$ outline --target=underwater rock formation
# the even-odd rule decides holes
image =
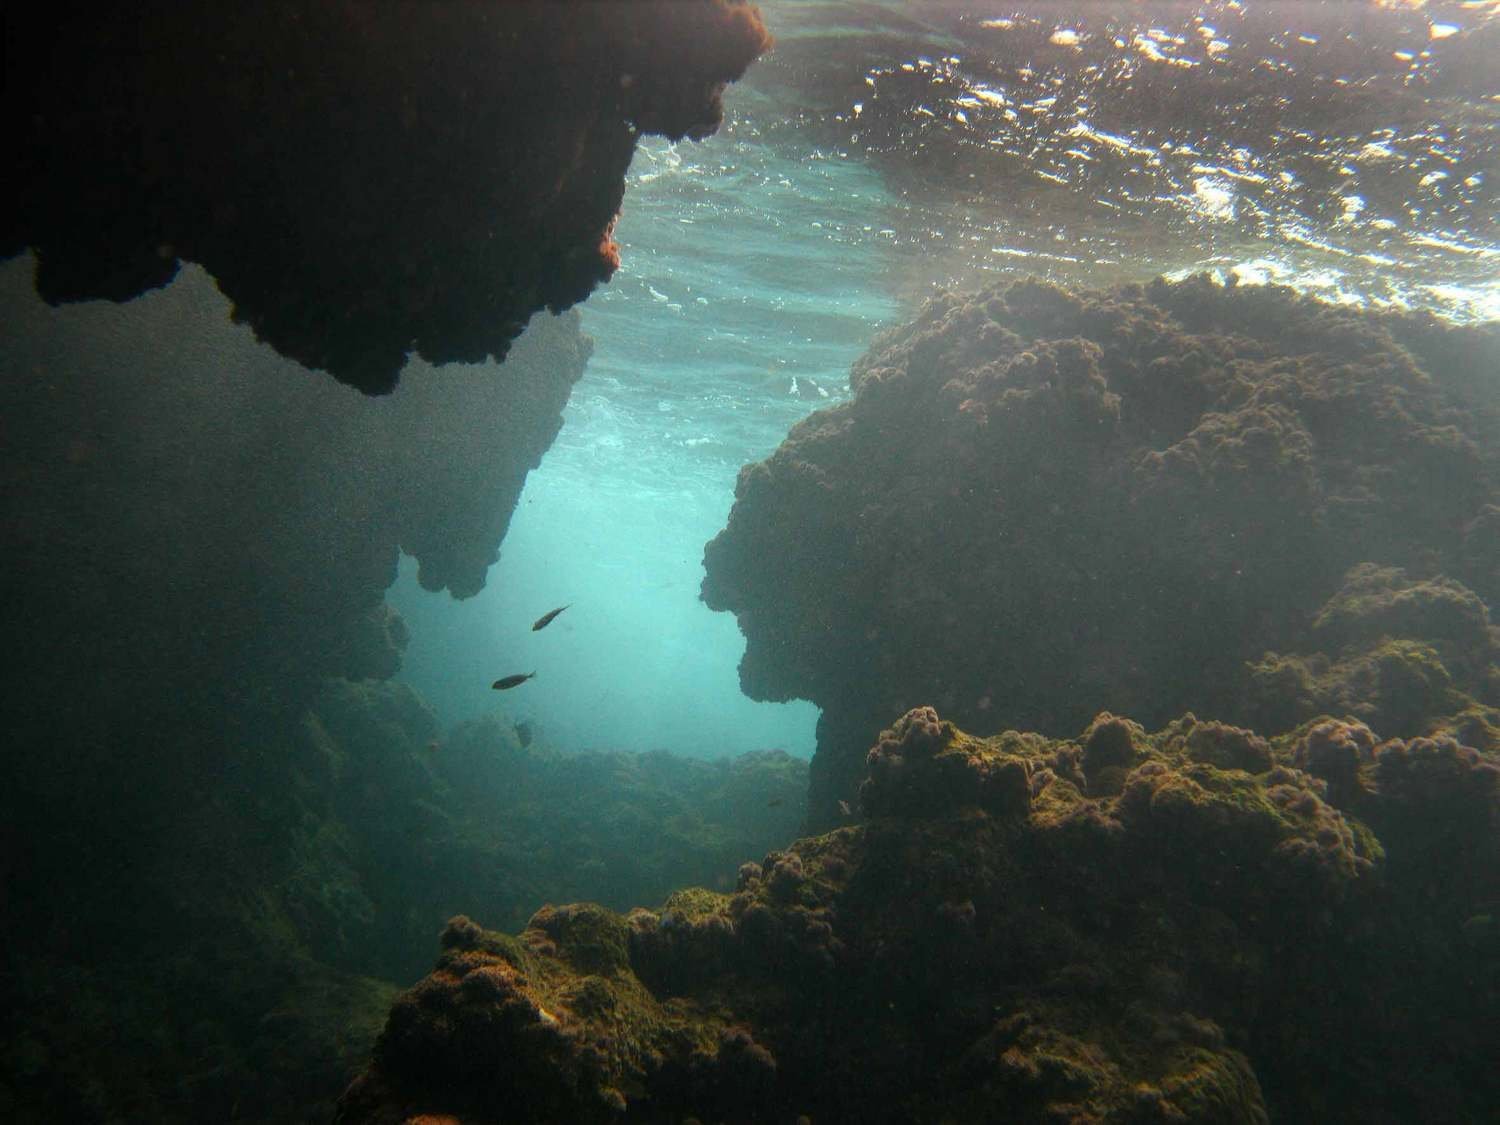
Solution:
[[[508,725],[495,718],[440,736],[434,714],[404,684],[328,682],[294,731],[239,732],[251,744],[220,748],[221,781],[183,795],[190,806],[145,810],[129,787],[116,786],[126,807],[150,814],[145,844],[89,845],[86,838],[114,831],[100,808],[80,844],[24,821],[35,834],[6,839],[5,864],[30,859],[26,869],[6,871],[4,1027],[0,1029],[0,1119],[20,1125],[120,1120],[168,1122],[241,1121],[271,1125],[329,1120],[338,1095],[367,1058],[396,992],[426,972],[432,938],[455,911],[481,912],[518,928],[544,901],[586,896],[622,910],[692,881],[732,889],[739,859],[787,843],[801,817],[807,764],[773,751],[708,762],[664,754],[563,754],[538,739],[523,748]],[[49,864],[25,853],[39,845],[58,851]],[[57,885],[45,896],[35,882],[45,875]],[[99,873],[68,870],[81,861]]]
[[[369,393],[389,392],[411,352],[437,363],[501,358],[535,312],[569,308],[610,276],[620,261],[611,234],[636,140],[643,133],[700,138],[718,128],[721,91],[770,45],[756,9],[738,0],[654,0],[571,4],[540,0],[326,3],[310,0],[200,5],[26,2],[8,4],[4,16],[8,177],[15,202],[0,225],[0,257],[37,250],[36,291],[50,302],[130,298],[171,281],[183,261],[204,265],[234,305],[234,317],[283,354]]]
[[[808,765],[780,751],[753,751],[731,759],[697,760],[666,753],[563,752],[538,739],[523,747],[512,725],[495,716],[439,734],[434,716],[405,685],[331,681],[301,725],[290,764],[330,799],[320,818],[357,828],[356,836],[318,862],[303,862],[287,897],[296,904],[299,931],[323,960],[382,979],[410,981],[426,970],[430,937],[455,910],[482,911],[500,927],[519,928],[541,902],[586,899],[622,910],[642,901],[657,901],[687,882],[731,890],[740,860],[792,839],[804,812]],[[381,902],[401,904],[401,910],[379,909]]]
[[[12,441],[6,445],[7,635],[21,655],[16,705],[29,712],[61,693],[74,705],[50,707],[64,715],[95,691],[107,696],[93,709],[128,713],[153,697],[178,714],[200,702],[215,711],[227,697],[259,708],[275,700],[295,709],[326,675],[389,676],[395,671],[405,629],[382,603],[401,549],[417,556],[423,585],[465,597],[481,589],[525,480],[560,430],[562,409],[592,350],[574,314],[539,316],[505,363],[442,373],[415,363],[399,392],[374,401],[300,371],[222,321],[223,302],[201,271],[127,308],[97,305],[52,312],[24,294],[21,262],[6,266],[4,299],[18,331],[4,357],[0,397]]]
[[[742,470],[727,527],[705,549],[704,601],[736,614],[748,644],[740,675],[746,693],[761,700],[809,699],[822,707],[811,824],[833,825],[836,800],[852,798],[864,751],[887,716],[929,699],[970,729],[1076,730],[1097,708],[1134,713],[1153,725],[1187,709],[1259,723],[1268,713],[1249,706],[1246,665],[1270,652],[1305,653],[1368,641],[1428,617],[1471,673],[1466,690],[1494,706],[1497,683],[1483,672],[1484,609],[1500,597],[1494,550],[1500,494],[1500,326],[1453,327],[1426,315],[1376,314],[1322,303],[1276,287],[1221,286],[1205,278],[1073,293],[1036,280],[929,302],[912,323],[884,334],[852,370],[853,399],[801,421],[771,458]],[[1359,564],[1401,569],[1416,589],[1380,619],[1354,630],[1330,601]],[[1340,703],[1332,685],[1312,691],[1289,723]],[[1421,734],[1417,715],[1381,713],[1387,734]]]
[[[325,911],[277,906],[285,870],[309,870],[308,885],[338,889],[345,840],[316,802],[307,808],[297,767],[300,721],[326,676],[385,677],[395,672],[406,629],[382,601],[402,547],[419,555],[424,584],[466,594],[482,585],[525,479],[559,431],[562,409],[591,349],[574,313],[539,317],[504,363],[440,374],[415,363],[396,394],[372,400],[279,358],[225,319],[225,303],[199,268],[127,307],[95,304],[54,311],[30,294],[25,261],[0,266],[0,296],[12,334],[0,359],[0,408],[8,435],[0,454],[6,558],[0,619],[11,659],[0,697],[8,728],[0,763],[0,874],[5,885],[2,937],[28,995],[6,988],[7,1010],[32,1012],[52,992],[78,1011],[147,1005],[160,1028],[122,1032],[127,1065],[66,1045],[98,1041],[96,1033],[48,1019],[39,1050],[1,1056],[23,1068],[21,1104],[47,1107],[36,1115],[0,1112],[17,1121],[93,1120],[117,1098],[158,1120],[228,1118],[211,1095],[240,1064],[208,1058],[221,1032],[194,1028],[207,1006],[241,1032],[276,1006],[291,967],[335,1028],[340,990],[360,1004],[364,986],[346,987],[358,900],[330,897]],[[337,1083],[348,1060],[328,1044],[306,1073]],[[95,1061],[90,1083],[69,1081],[70,1069]],[[320,1026],[286,1036],[307,1043],[328,1029]],[[162,1074],[199,1076],[177,1090]],[[306,967],[309,944],[331,959]],[[198,968],[222,956],[235,970]],[[347,939],[327,940],[321,922]]]
[[[411,744],[423,710],[392,692],[354,689],[342,709],[317,696],[327,677],[382,679],[396,672],[406,629],[382,600],[402,549],[418,558],[422,585],[465,597],[483,585],[526,477],[552,442],[592,346],[568,311],[619,264],[610,233],[639,133],[703,137],[719,123],[721,91],[768,43],[754,8],[729,0],[568,5],[537,2],[253,2],[224,5],[10,4],[3,11],[9,180],[15,201],[0,222],[0,258],[36,251],[0,265],[7,340],[0,364],[4,627],[11,670],[0,693],[8,733],[0,760],[1,1003],[12,1017],[0,1038],[0,1118],[10,1121],[315,1119],[363,1053],[403,962],[471,892],[510,914],[534,908],[547,868],[505,885],[519,841],[472,828],[450,786]],[[727,880],[748,839],[673,809],[684,822],[664,840],[706,842]],[[709,871],[642,847],[650,875],[621,885],[649,896]],[[449,878],[434,841],[489,878],[483,889]],[[584,893],[619,871],[585,844],[565,861],[599,872]],[[373,400],[298,366],[322,367],[364,392],[395,392]],[[506,359],[439,371],[431,362]]]
[[[1120,716],[1101,715],[1074,741],[1012,731],[980,741],[923,707],[904,716],[869,751],[861,796],[867,819],[744,865],[734,894],[691,889],[623,916],[590,904],[544,909],[514,938],[453,918],[435,971],[395,1003],[368,1068],[342,1100],[340,1125],[400,1123],[906,1121],[1253,1123],[1283,1121],[1479,1120],[1500,1094],[1489,1056],[1500,989],[1500,761],[1451,740],[1381,740],[1364,726],[1326,720],[1277,739],[1187,715],[1153,735]]]
[[[1500,709],[1500,629],[1491,624],[1488,606],[1467,586],[1441,575],[1422,580],[1412,579],[1402,569],[1363,564],[1352,569],[1337,592],[1313,619],[1308,651],[1296,654],[1269,652],[1249,666],[1245,708],[1257,725],[1282,731],[1322,714],[1346,715],[1382,730],[1432,734],[1457,732],[1471,744],[1486,750],[1500,750]]]

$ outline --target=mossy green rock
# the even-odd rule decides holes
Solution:
[[[517,941],[456,919],[437,970],[396,1006],[373,1064],[345,1099],[341,1123],[366,1125],[448,1113],[466,1125],[556,1121],[643,1122],[1040,1122],[1262,1125],[1270,1120],[1348,1122],[1391,1119],[1477,1121],[1500,1094],[1480,1030],[1500,983],[1490,922],[1500,875],[1495,761],[1450,739],[1379,742],[1366,727],[1326,719],[1277,740],[1188,715],[1152,735],[1116,716],[1102,715],[1075,742],[1013,732],[978,740],[920,707],[885,731],[867,757],[863,820],[744,864],[734,894],[688,889],[623,918],[592,905],[542,910]],[[1425,891],[1441,873],[1441,908]],[[1093,785],[1111,769],[1120,784]]]

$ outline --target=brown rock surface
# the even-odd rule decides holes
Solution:
[[[931,301],[910,324],[886,333],[852,369],[853,400],[804,419],[769,459],[742,469],[727,527],[706,547],[704,600],[736,614],[747,641],[741,685],[755,699],[808,698],[822,707],[811,823],[834,824],[836,800],[851,799],[863,754],[885,717],[929,700],[968,729],[1074,730],[1102,707],[1157,723],[1187,708],[1257,725],[1265,715],[1247,703],[1247,661],[1367,639],[1422,619],[1468,672],[1467,690],[1494,695],[1485,607],[1500,597],[1488,545],[1500,488],[1500,326],[1454,328],[1427,316],[1381,315],[1332,306],[1276,288],[1222,287],[1205,278],[1075,293],[1035,281]],[[1412,586],[1377,618],[1355,625],[1350,608],[1370,603],[1362,584]],[[1376,564],[1370,575],[1351,574],[1346,604],[1319,613],[1360,563]],[[1435,713],[1418,706],[1384,734],[1422,734],[1404,723]]]
[[[746,863],[732,896],[693,888],[623,917],[589,904],[542,909],[518,937],[489,932],[466,917],[451,921],[436,970],[395,1003],[370,1065],[341,1102],[340,1125],[389,1125],[432,1118],[481,1125],[539,1122],[967,1122],[1251,1125],[1272,1121],[1474,1120],[1496,1096],[1492,1004],[1500,985],[1493,906],[1500,894],[1500,771],[1495,758],[1448,739],[1374,743],[1364,728],[1317,728],[1275,740],[1189,714],[1152,735],[1120,717],[1102,714],[1074,741],[1012,731],[979,740],[920,707],[882,733],[866,759],[864,820]],[[1349,743],[1356,783],[1339,793],[1295,764],[1341,737]],[[1080,757],[1104,770],[1124,768],[1126,745],[1132,765],[1113,793],[1087,794],[1072,781]]]

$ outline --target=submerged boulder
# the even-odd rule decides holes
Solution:
[[[1187,709],[1277,733],[1323,710],[1348,711],[1352,699],[1315,667],[1258,670],[1304,698],[1279,714],[1252,699],[1246,665],[1273,653],[1294,654],[1377,644],[1383,636],[1434,645],[1452,686],[1424,653],[1408,645],[1334,677],[1381,679],[1383,702],[1356,692],[1387,735],[1417,735],[1450,705],[1449,686],[1491,705],[1500,704],[1487,608],[1499,597],[1493,551],[1500,481],[1500,326],[1452,327],[1425,315],[1382,314],[1329,305],[1281,288],[1219,285],[1204,277],[1076,293],[1035,279],[931,300],[910,323],[885,333],[852,368],[853,399],[805,418],[770,458],[742,469],[727,526],[705,549],[704,601],[736,615],[747,642],[740,682],[758,700],[810,699],[822,708],[810,824],[835,825],[837,800],[853,801],[865,751],[888,716],[928,701],[970,730],[1075,731],[1101,708],[1159,724]]]
[[[370,1065],[343,1099],[341,1125],[444,1119],[461,1122],[905,1121],[1262,1123],[1270,1120],[1475,1119],[1500,1096],[1484,1033],[1500,983],[1491,913],[1500,892],[1500,806],[1494,757],[1451,743],[1379,741],[1364,727],[1323,722],[1277,740],[1187,715],[1152,735],[1120,716],[1101,715],[1074,741],[1013,732],[976,739],[922,707],[885,730],[867,756],[863,820],[744,864],[734,893],[689,890],[622,918],[593,905],[543,909],[517,938],[487,931],[465,917],[450,923],[437,969],[395,1005]],[[1338,797],[1306,767],[1329,759],[1348,783]],[[1458,867],[1439,908],[1422,892],[1433,874]],[[1126,774],[1092,794],[1092,780],[1119,769]],[[1459,830],[1422,828],[1436,814]]]

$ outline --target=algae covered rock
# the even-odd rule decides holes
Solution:
[[[602,908],[585,906],[542,911],[519,940],[485,931],[464,916],[452,918],[442,938],[446,951],[433,972],[397,1000],[374,1052],[375,1065],[345,1094],[337,1120],[345,1123],[436,1118],[464,1121],[607,1122],[621,1119],[629,1098],[642,1098],[649,1082],[701,1092],[720,1079],[732,1087],[767,1083],[776,1065],[747,1031],[690,1002],[656,998],[630,971],[624,956],[626,921]]]
[[[1317,614],[1302,653],[1268,652],[1247,666],[1244,709],[1260,723],[1282,730],[1328,715],[1339,715],[1392,735],[1411,736],[1456,734],[1486,749],[1500,748],[1494,727],[1495,709],[1500,703],[1500,631],[1491,624],[1488,607],[1468,586],[1442,575],[1416,579],[1400,569],[1363,564],[1350,570],[1340,587]]]
[[[976,739],[926,706],[892,723],[867,754],[862,820],[745,863],[732,894],[690,889],[623,917],[593,905],[545,908],[516,939],[455,919],[436,971],[396,1005],[371,1065],[343,1101],[343,1125],[447,1114],[467,1124],[555,1121],[1173,1122],[1261,1125],[1272,1120],[1368,1121],[1399,1113],[1440,1121],[1476,1120],[1500,1093],[1484,1034],[1500,971],[1480,958],[1495,945],[1494,906],[1500,893],[1500,815],[1492,757],[1451,740],[1378,741],[1366,726],[1326,719],[1276,739],[1188,714],[1154,734],[1118,715],[1101,714],[1073,741],[1011,731]],[[1436,912],[1424,890],[1436,872],[1456,870]],[[1462,826],[1456,831],[1419,830],[1426,813]]]
[[[951,724],[941,723],[931,707],[911,711],[890,730],[885,732],[867,757],[868,777],[859,790],[864,811],[871,816],[898,814],[930,816],[972,801],[997,814],[1024,815],[1028,806],[1030,769],[1025,758],[993,751],[958,734]]]
[[[1500,595],[1492,550],[1500,505],[1500,382],[1500,326],[1442,327],[1427,317],[1338,308],[1276,287],[1223,286],[1203,277],[1076,292],[1035,280],[931,299],[909,323],[883,334],[852,369],[853,399],[805,418],[770,458],[742,469],[727,526],[705,549],[704,601],[736,615],[747,642],[740,681],[754,699],[810,699],[822,708],[810,824],[833,826],[838,800],[852,801],[867,749],[892,716],[929,701],[968,730],[1035,729],[1054,736],[1077,730],[1102,708],[1158,725],[1187,709],[1276,735],[1326,710],[1345,711],[1323,668],[1287,662],[1259,668],[1260,699],[1249,699],[1247,666],[1272,654],[1325,654],[1332,669],[1347,646],[1370,648],[1384,637],[1432,646],[1437,656],[1400,646],[1334,676],[1373,686],[1390,705],[1363,718],[1388,737],[1420,734],[1453,685],[1478,699],[1493,691],[1484,607]],[[1277,692],[1301,694],[1278,712]]]

